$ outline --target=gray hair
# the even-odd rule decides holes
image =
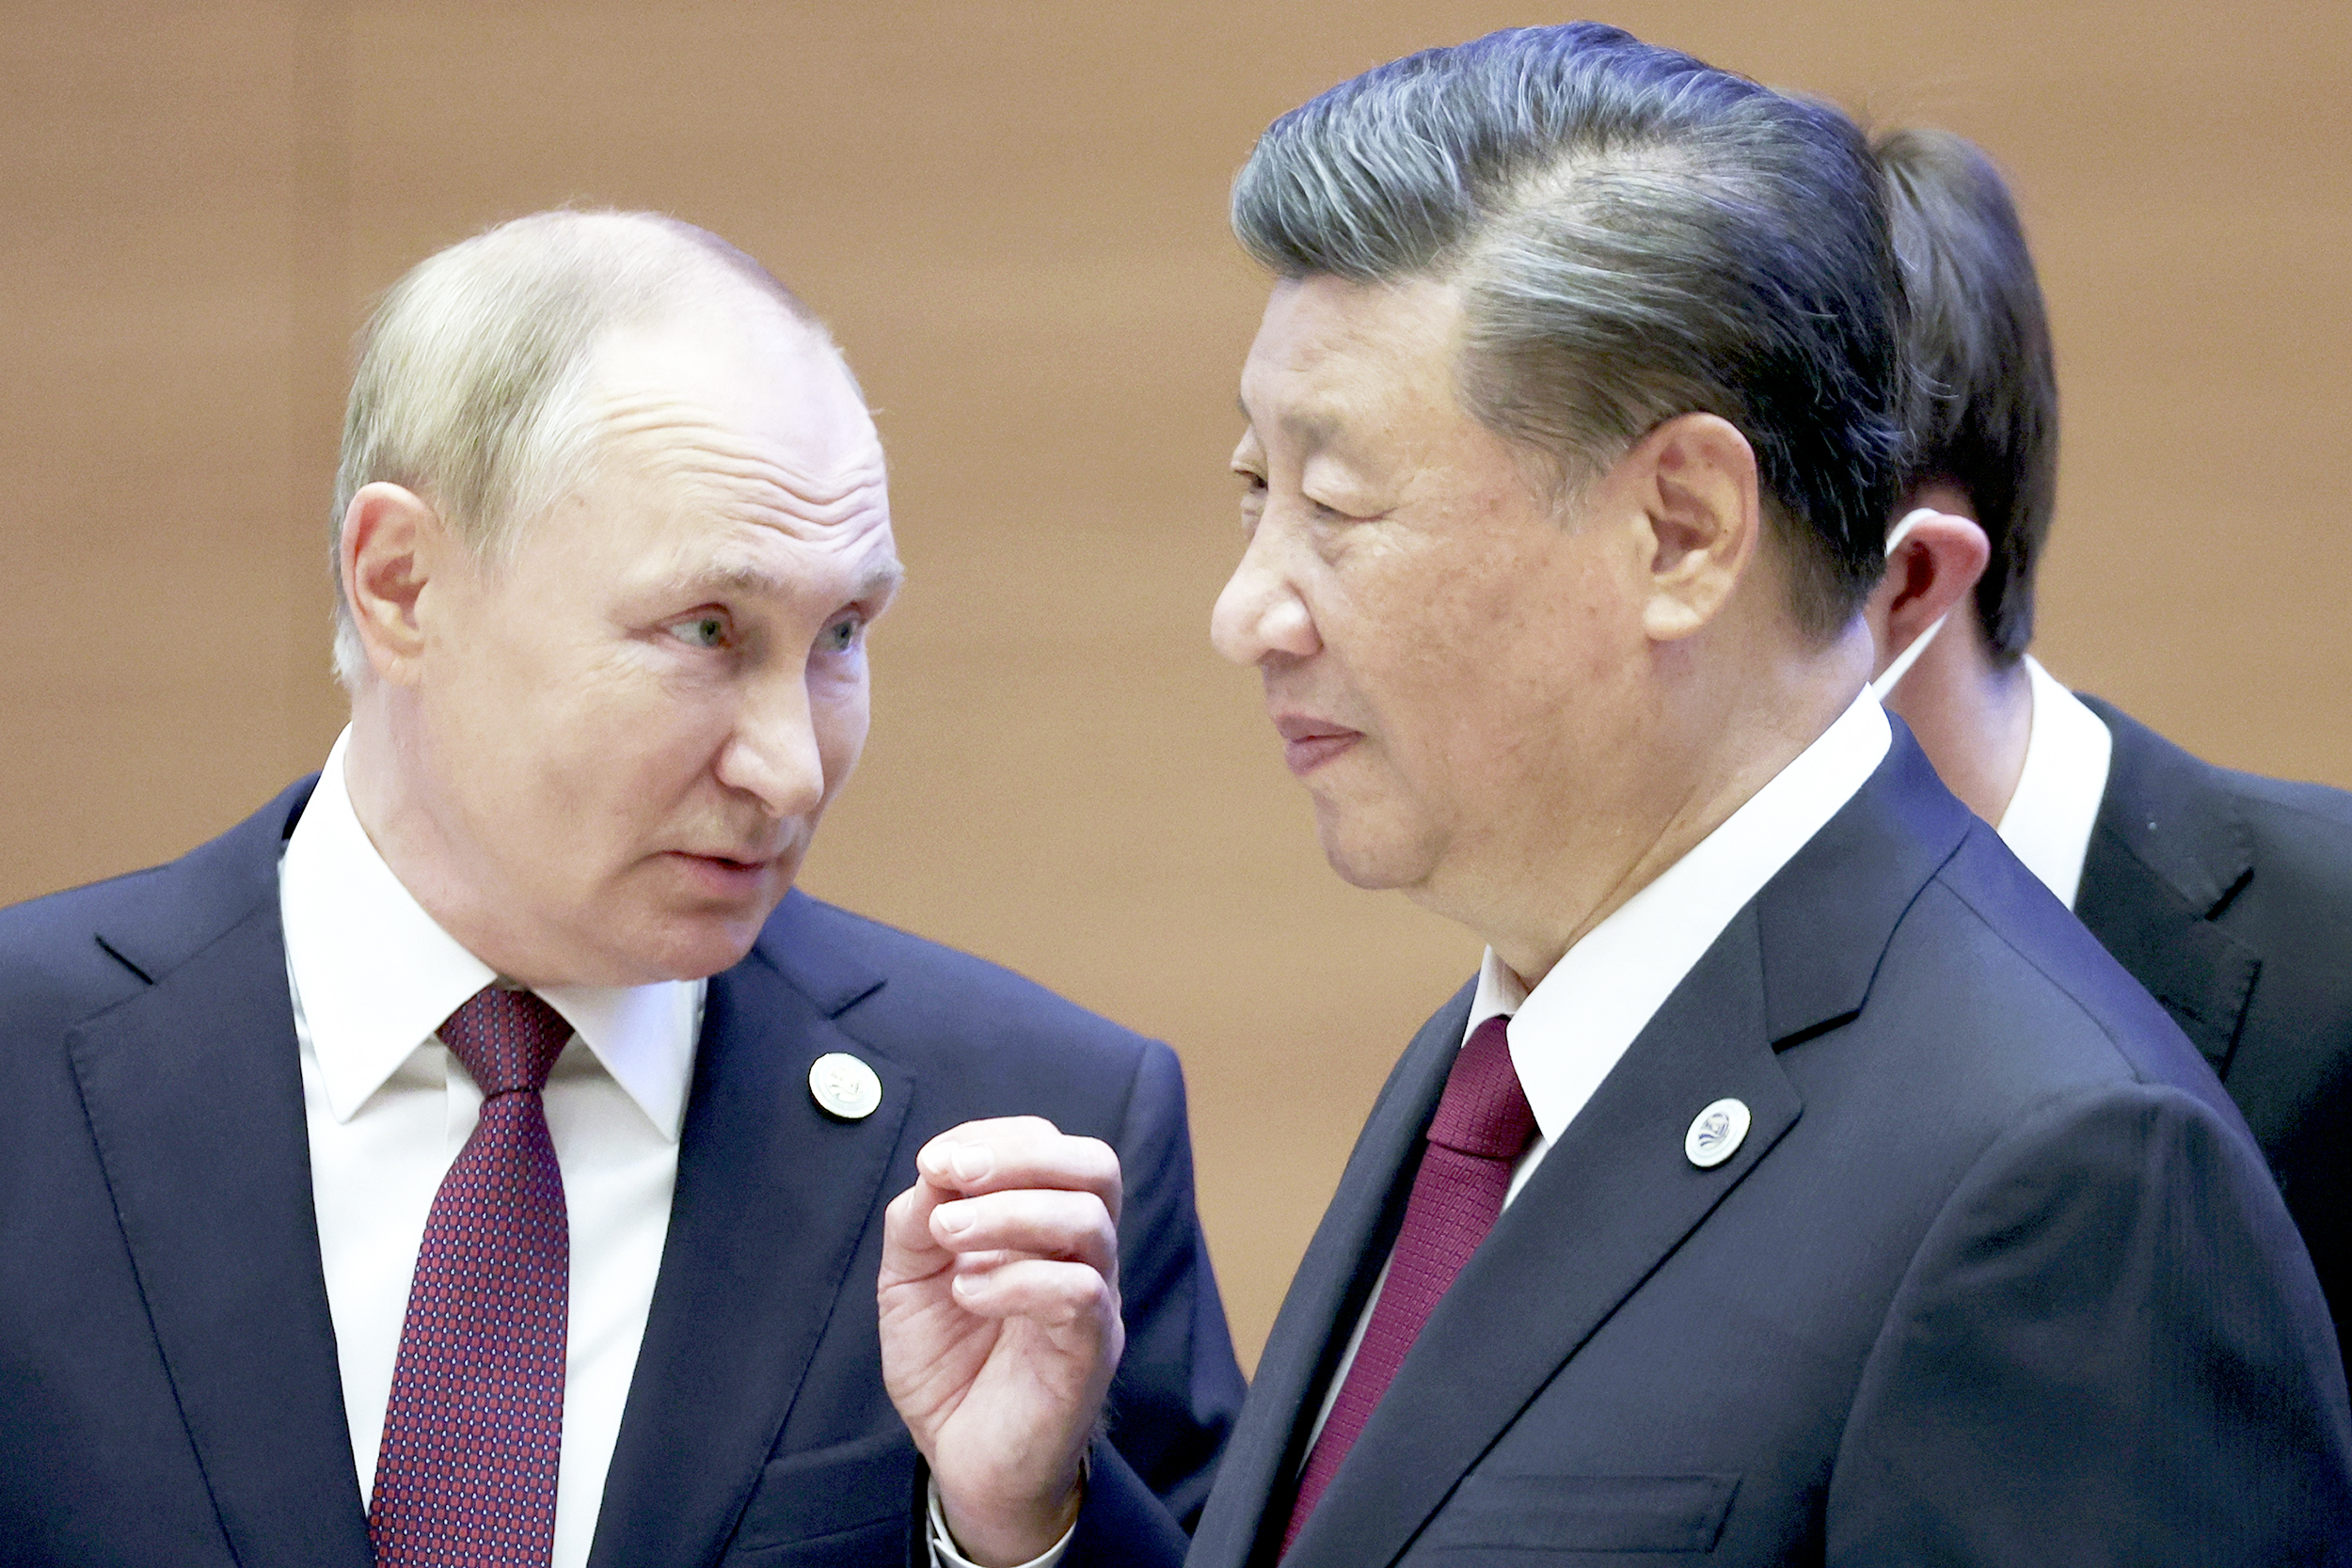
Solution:
[[[1466,407],[1491,429],[1543,455],[1565,483],[1591,476],[1662,420],[1686,412],[1713,412],[1740,429],[1756,451],[1766,513],[1791,562],[1793,614],[1809,632],[1827,637],[1848,622],[1882,571],[1885,523],[1900,475],[1899,333],[1904,309],[1875,166],[1862,133],[1836,109],[1784,95],[1598,24],[1517,29],[1393,61],[1332,88],[1276,121],[1261,139],[1233,189],[1232,227],[1250,255],[1281,277],[1332,276],[1363,283],[1425,277],[1459,287],[1466,336],[1456,379]]]
[[[554,211],[509,221],[439,252],[409,271],[387,293],[365,329],[347,408],[330,528],[330,564],[336,590],[334,663],[339,680],[355,690],[369,668],[342,587],[340,565],[342,530],[355,494],[371,482],[396,483],[430,501],[476,556],[492,559],[510,546],[521,522],[545,513],[576,480],[591,452],[581,400],[593,350],[610,331],[709,302],[731,283],[772,301],[823,339],[823,328],[801,300],[754,260],[714,234],[667,216],[644,213]]]

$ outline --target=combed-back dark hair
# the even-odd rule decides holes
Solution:
[[[1261,139],[1234,186],[1232,222],[1245,248],[1277,275],[1374,281],[1433,277],[1460,288],[1467,325],[1459,382],[1466,406],[1489,428],[1549,455],[1565,479],[1590,475],[1662,420],[1686,412],[1716,413],[1740,430],[1757,453],[1765,511],[1789,559],[1796,617],[1823,637],[1846,624],[1882,571],[1886,525],[1901,476],[1899,337],[1903,309],[1876,163],[1861,132],[1836,108],[1787,96],[1599,24],[1510,30],[1396,60],[1338,86],[1278,119]]]
[[[2059,425],[2053,350],[2042,293],[2017,212],[2001,174],[1979,148],[1948,132],[1918,128],[1886,135],[1879,143],[1896,247],[1911,306],[1904,347],[1911,370],[1905,420],[1911,454],[1905,491],[1940,481],[1966,494],[1991,543],[1990,561],[1975,590],[1976,608],[1995,660],[2011,663],[2026,651],[2032,636],[2034,578],[2055,508]]]

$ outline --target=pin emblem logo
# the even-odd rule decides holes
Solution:
[[[1694,1118],[1686,1133],[1685,1149],[1687,1158],[1696,1168],[1710,1168],[1727,1161],[1739,1149],[1752,1122],[1749,1108],[1737,1098],[1724,1098],[1708,1104]]]
[[[882,1097],[882,1086],[872,1068],[853,1055],[832,1052],[817,1058],[809,1071],[809,1086],[813,1099],[821,1110],[838,1119],[853,1121],[867,1117],[879,1107]]]

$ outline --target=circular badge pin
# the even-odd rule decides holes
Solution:
[[[1695,1167],[1711,1168],[1728,1160],[1740,1148],[1752,1120],[1748,1107],[1737,1098],[1724,1098],[1706,1106],[1692,1122],[1685,1137],[1685,1155]]]
[[[818,1057],[811,1066],[808,1084],[813,1099],[821,1110],[839,1120],[856,1121],[870,1116],[880,1106],[883,1093],[880,1079],[869,1066],[853,1055],[831,1052]]]

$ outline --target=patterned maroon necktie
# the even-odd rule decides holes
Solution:
[[[1500,1215],[1516,1162],[1532,1141],[1535,1122],[1507,1050],[1507,1019],[1499,1015],[1481,1023],[1459,1051],[1425,1138],[1428,1145],[1412,1187],[1385,1280],[1359,1348],[1303,1473],[1282,1545],[1287,1552],[1386,1391],[1431,1312]]]
[[[479,1121],[438,1189],[424,1231],[398,1354],[374,1481],[369,1528],[380,1568],[545,1568],[550,1560],[562,1423],[568,1302],[568,1220],[562,1181],[540,1093],[572,1029],[547,1003],[532,993],[492,986],[469,1000],[439,1029],[440,1037],[464,1064],[485,1095]]]

